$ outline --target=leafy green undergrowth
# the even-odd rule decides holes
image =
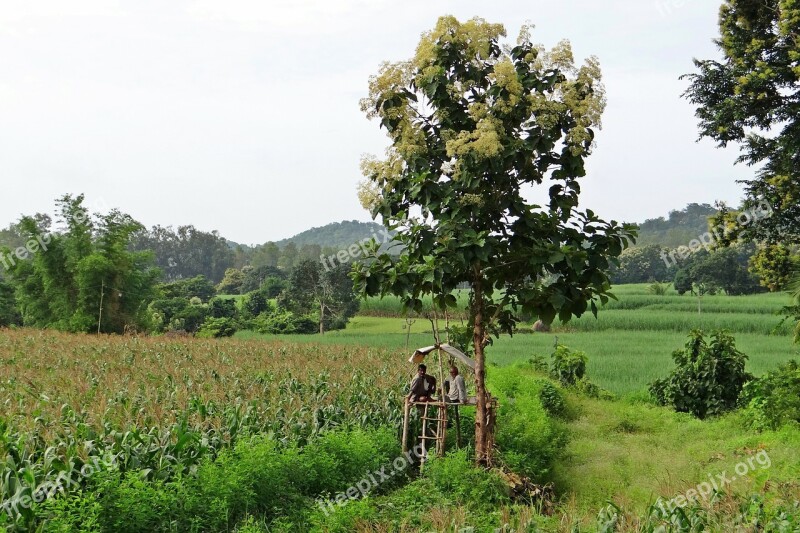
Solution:
[[[528,365],[517,365],[512,367],[491,368],[488,374],[487,386],[498,399],[499,409],[497,420],[496,442],[500,459],[510,470],[538,481],[543,481],[548,478],[553,461],[566,443],[566,432],[563,424],[557,418],[565,412],[561,388],[549,379],[539,374]]]
[[[65,495],[56,494],[20,513],[16,524],[4,523],[5,514],[0,514],[0,525],[12,530],[71,531],[155,532],[168,531],[231,531],[238,521],[255,514],[263,523],[292,523],[294,531],[306,531],[313,508],[319,506],[314,498],[339,492],[393,460],[397,454],[397,437],[393,428],[368,431],[330,432],[302,448],[283,445],[267,435],[240,441],[233,449],[223,450],[216,459],[203,462],[194,475],[179,476],[168,481],[147,481],[137,471],[123,473],[113,468],[94,474],[82,490]],[[375,487],[375,491],[386,491],[401,484],[404,476],[397,476]]]
[[[410,467],[392,468],[401,456],[396,428],[329,432],[311,439],[302,448],[266,435],[240,439],[237,445],[201,462],[195,471],[162,481],[142,479],[141,472],[109,470],[95,473],[79,491],[55,495],[33,506],[16,526],[0,522],[11,530],[114,532],[155,531],[306,532],[529,531],[730,531],[738,530],[793,531],[799,528],[800,426],[790,423],[777,430],[752,430],[751,409],[702,420],[655,405],[645,394],[616,400],[587,396],[588,387],[566,386],[552,380],[543,368],[526,365],[488,368],[488,387],[500,403],[496,439],[500,469],[485,470],[472,465],[472,449],[451,450],[445,457],[428,461],[421,475]],[[510,470],[540,485],[553,483],[555,500],[511,491],[506,475]],[[680,499],[721,474],[732,480],[698,501],[682,507]],[[384,466],[394,473],[361,494],[337,498]],[[739,477],[736,467],[745,464],[748,470]]]
[[[134,470],[121,472],[115,464],[93,474],[80,488],[54,494],[16,514],[16,523],[2,522],[10,517],[0,514],[0,525],[12,530],[150,532],[185,531],[353,531],[379,523],[389,531],[445,530],[451,527],[474,527],[476,531],[485,531],[513,523],[520,527],[546,520],[513,498],[500,470],[487,470],[473,466],[471,448],[454,449],[446,456],[428,461],[421,476],[401,455],[396,427],[376,430],[335,431],[324,434],[300,447],[263,435],[240,440],[237,445],[201,462],[193,473],[181,474],[166,480],[147,479],[145,473]],[[562,388],[529,368],[491,369],[491,387],[500,400],[497,440],[501,461],[510,469],[540,481],[549,476],[552,462],[565,442],[563,423],[556,418],[565,410]],[[465,413],[464,421],[467,425],[471,414]],[[363,482],[366,491],[355,490]]]
[[[386,496],[353,502],[328,514],[317,510],[311,520],[313,527],[310,531],[321,531],[335,533],[348,533],[354,531],[395,531],[402,532],[425,531],[457,531],[471,526],[476,531],[491,531],[503,525],[506,517],[511,515],[513,507],[504,482],[497,472],[476,468],[473,464],[470,450],[463,449],[428,462],[421,477]]]
[[[560,511],[566,521],[594,531],[598,511],[606,509],[609,501],[619,507],[620,531],[654,531],[645,527],[659,500],[672,503],[676,508],[671,520],[681,513],[674,500],[705,482],[715,481],[720,492],[714,508],[710,498],[700,498],[698,508],[717,523],[728,523],[744,513],[738,507],[748,505],[752,498],[762,502],[764,512],[790,510],[800,498],[800,464],[796,450],[800,447],[800,426],[788,425],[776,431],[758,432],[746,429],[749,423],[747,411],[737,411],[718,418],[699,420],[686,413],[677,413],[641,400],[632,399],[609,401],[568,394],[567,404],[579,416],[567,422],[569,440],[563,452],[555,459],[552,476],[561,504]],[[719,476],[724,476],[730,483],[721,482]],[[677,527],[676,531],[694,531]],[[744,473],[737,476],[737,466]]]
[[[562,387],[526,364],[513,367],[489,369],[487,385],[499,402],[496,441],[500,468],[487,470],[473,466],[471,449],[456,450],[427,463],[420,478],[385,496],[353,502],[334,512],[317,511],[312,521],[315,525],[312,531],[339,532],[364,531],[476,531],[521,531],[554,530],[558,518],[542,516],[538,511],[540,503],[512,493],[502,473],[510,471],[542,484],[550,478],[552,465],[566,442],[565,420],[569,415]]]

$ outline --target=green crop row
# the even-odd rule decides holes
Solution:
[[[253,341],[102,337],[18,330],[0,332],[0,458],[0,502],[32,498],[41,487],[63,487],[68,479],[66,489],[80,488],[86,477],[81,471],[111,465],[120,472],[136,472],[144,481],[166,481],[194,473],[201,464],[252,435],[270,435],[283,444],[302,445],[329,431],[400,424],[402,388],[407,378],[389,351],[352,346],[334,350],[309,344],[293,345]],[[24,506],[13,510],[14,519],[24,516]]]

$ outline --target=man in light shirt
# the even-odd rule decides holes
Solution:
[[[450,403],[457,403],[461,404],[466,403],[467,399],[466,388],[464,378],[459,374],[459,370],[455,365],[451,365],[450,370],[450,374],[451,378],[449,383],[449,387],[447,395],[447,401]]]

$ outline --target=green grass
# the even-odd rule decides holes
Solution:
[[[629,511],[640,515],[659,497],[669,500],[716,475],[726,472],[733,477],[735,466],[760,449],[766,450],[769,460],[768,466],[760,464],[725,488],[727,492],[748,496],[759,491],[788,490],[797,498],[798,486],[784,481],[800,479],[800,465],[795,452],[800,445],[800,427],[787,427],[777,432],[754,433],[743,430],[742,413],[734,413],[721,418],[702,421],[688,415],[645,404],[622,401],[609,402],[570,395],[570,408],[579,415],[568,423],[570,438],[564,452],[555,462],[552,478],[562,497],[574,507],[574,515],[591,519],[609,499]]]
[[[739,296],[728,296],[723,294],[707,295],[699,297],[688,294],[681,296],[671,287],[665,295],[655,295],[650,293],[647,284],[616,285],[612,291],[618,300],[610,300],[603,309],[666,309],[696,313],[699,304],[703,313],[722,313],[731,312],[742,313],[771,314],[792,303],[790,297],[783,293],[768,293]],[[382,297],[370,297],[362,302],[360,314],[364,316],[389,317],[400,317],[404,316],[400,298],[392,296]],[[465,307],[468,302],[468,292],[464,290],[456,291],[459,308]],[[426,309],[430,308],[430,297],[422,298]]]
[[[589,356],[588,373],[592,381],[617,394],[626,394],[644,390],[649,383],[668,374],[673,366],[671,352],[684,346],[687,336],[683,333],[667,331],[608,331],[585,333],[526,334],[498,338],[487,350],[489,362],[504,365],[527,360],[535,355],[549,356],[557,336],[559,342],[577,350],[585,351]],[[269,336],[246,332],[236,333],[237,338],[261,338],[291,342],[313,342],[328,345],[369,345],[382,348],[405,350],[407,336],[401,331],[402,320],[358,317],[347,330],[320,335],[303,335]],[[750,357],[748,370],[757,375],[776,368],[779,364],[799,355],[798,347],[792,345],[788,337],[770,336],[754,334],[736,334],[737,347]],[[413,327],[409,342],[409,350],[432,344],[433,340],[429,325],[423,334],[421,325],[415,334]]]
[[[622,285],[614,289],[619,299],[602,308],[597,319],[588,314],[565,325],[557,324],[550,334],[519,334],[512,337],[502,336],[487,350],[489,362],[504,365],[526,360],[535,355],[549,356],[556,338],[571,348],[585,351],[589,357],[588,374],[599,385],[617,394],[627,394],[643,391],[652,380],[667,375],[673,366],[671,355],[673,351],[682,347],[690,330],[697,328],[710,332],[716,329],[726,329],[735,334],[738,348],[750,357],[748,370],[759,376],[789,359],[800,357],[799,347],[791,343],[790,324],[778,327],[782,319],[778,311],[790,301],[786,294],[765,294],[731,297],[723,295],[705,296],[700,299],[701,313],[697,312],[698,298],[690,295],[678,296],[673,290],[662,296],[648,294],[647,285]],[[351,321],[346,330],[317,335],[268,336],[247,332],[237,332],[237,338],[264,338],[294,342],[314,342],[326,345],[368,345],[402,351],[432,344],[433,340],[431,323],[423,318],[412,319],[410,336],[405,318],[358,316]],[[389,315],[393,305],[399,310],[399,298],[367,301],[368,305],[381,301],[383,315]],[[444,340],[444,320],[439,320],[439,329]],[[373,305],[371,315],[378,314]]]
[[[563,422],[570,438],[548,474],[556,488],[559,504],[557,514],[558,530],[594,531],[596,513],[610,501],[622,508],[628,524],[624,531],[634,531],[633,525],[659,497],[671,500],[721,472],[733,473],[735,466],[760,449],[769,452],[770,467],[759,466],[724,489],[735,498],[725,500],[716,510],[734,522],[740,505],[755,493],[771,506],[800,499],[800,465],[795,454],[800,444],[800,428],[790,426],[776,432],[757,433],[746,429],[745,411],[703,421],[642,401],[648,384],[673,370],[672,352],[685,344],[690,329],[727,329],[735,335],[738,348],[749,356],[747,370],[759,376],[789,359],[800,357],[800,346],[792,344],[788,324],[779,328],[781,307],[790,304],[786,294],[763,294],[737,297],[677,295],[673,290],[662,296],[650,294],[645,284],[615,287],[618,298],[601,309],[598,320],[590,314],[566,324],[556,324],[552,332],[499,337],[486,351],[489,363],[504,366],[528,360],[534,355],[549,356],[556,341],[589,355],[588,372],[590,380],[624,398],[611,402],[567,394],[571,418]],[[316,342],[327,346],[368,345],[396,350],[399,364],[404,364],[410,350],[433,343],[431,323],[418,317],[411,325],[410,336],[397,298],[367,301],[365,315],[354,318],[345,331],[309,336],[267,337],[295,342]],[[710,530],[732,530],[727,522]],[[253,333],[239,332],[237,337],[252,338]]]

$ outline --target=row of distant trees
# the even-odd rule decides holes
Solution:
[[[751,241],[733,243],[709,249],[701,248],[691,252],[685,257],[678,256],[673,249],[660,245],[650,245],[627,249],[619,258],[619,265],[611,268],[611,281],[616,284],[653,282],[672,282],[680,295],[689,292],[724,292],[730,295],[752,294],[765,291],[776,292],[789,290],[794,273],[800,270],[800,257],[792,246],[781,244],[758,244]]]
[[[48,216],[23,217],[14,229],[17,247],[0,246],[6,268],[0,276],[0,326],[14,324],[76,332],[122,333],[128,330],[160,332],[183,331],[211,336],[226,336],[243,327],[271,333],[306,333],[343,327],[358,307],[347,265],[324,269],[318,258],[299,261],[289,269],[276,266],[248,266],[240,270],[227,267],[232,251],[215,233],[205,234],[188,227],[174,231],[157,227],[152,234],[129,216],[116,210],[106,214],[89,214],[83,204],[84,197],[67,195],[58,201],[57,230]],[[230,278],[234,272],[241,276],[233,287]],[[243,295],[238,298],[219,297],[228,294]],[[199,271],[210,273],[213,277],[195,273]]]
[[[128,239],[128,248],[135,252],[152,252],[154,260],[154,265],[159,268],[162,281],[168,282],[202,276],[216,284],[221,282],[229,269],[244,271],[250,268],[270,267],[290,271],[305,261],[311,260],[320,261],[321,256],[329,257],[335,255],[341,247],[306,243],[298,245],[291,241],[278,243],[270,242],[255,246],[241,245],[229,242],[216,231],[205,232],[189,224],[175,228],[156,225],[149,229],[137,224]],[[11,250],[24,246],[29,238],[31,221],[39,232],[53,227],[53,221],[49,215],[39,214],[27,218],[30,222],[17,222],[0,231],[0,248],[6,247]],[[352,233],[364,227],[363,223],[351,222],[331,225],[330,232],[345,224],[353,235],[353,239],[343,241],[345,247],[363,238],[365,233]],[[316,228],[317,238],[324,238],[329,228]],[[339,231],[339,240],[347,238],[348,232],[341,236]]]

